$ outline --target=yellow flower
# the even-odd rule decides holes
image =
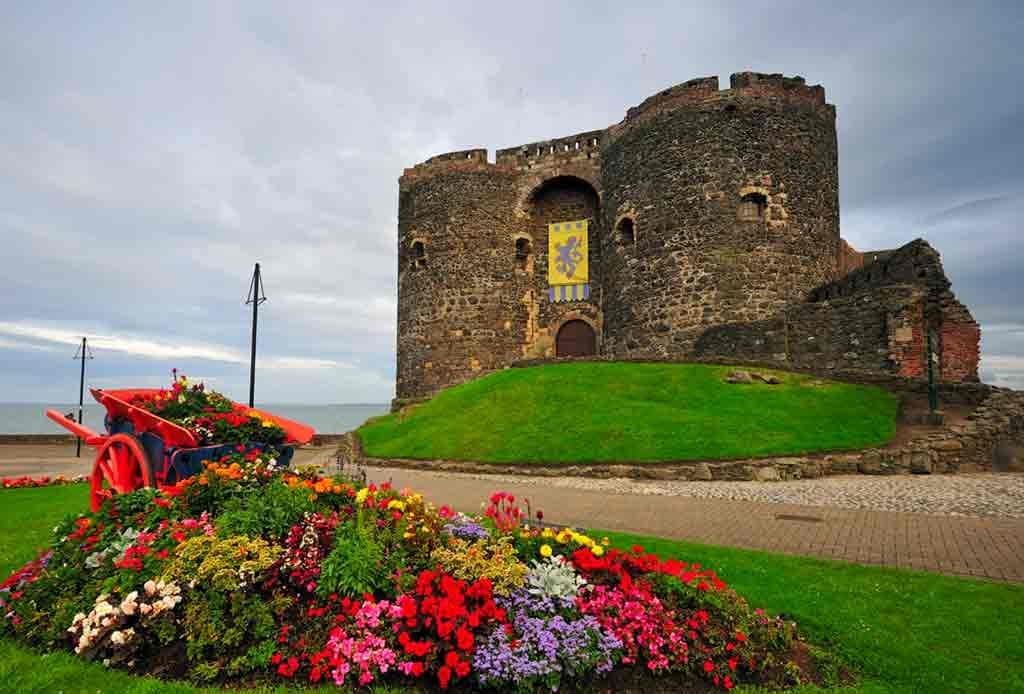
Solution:
[[[405,511],[405,506],[404,502],[397,500],[393,500],[388,503],[387,509],[391,510],[396,509],[400,511]]]
[[[547,544],[542,544],[539,550],[541,556],[546,558],[552,556],[552,550],[551,546]]]
[[[542,532],[542,536],[546,538],[551,538],[555,537],[555,535],[554,531],[550,528],[545,528]]]
[[[365,502],[367,498],[369,493],[369,489],[364,487],[357,493],[355,498],[356,504],[361,505]]]
[[[601,544],[605,546],[609,546],[610,542],[609,538],[607,537],[603,537],[601,541]]]
[[[604,553],[604,549],[600,546],[596,546],[592,548],[592,552],[595,557],[599,557],[603,555]]]
[[[265,428],[269,428],[275,426],[275,425],[272,421],[268,420],[263,420],[261,424],[261,426]]]

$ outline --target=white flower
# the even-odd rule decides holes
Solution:
[[[110,639],[112,643],[116,645],[120,645],[124,644],[125,640],[124,634],[120,630],[116,630],[111,633]]]
[[[146,581],[144,585],[144,589],[147,595],[151,595],[155,593],[157,589],[157,584],[151,579]]]
[[[139,610],[141,614],[145,615],[149,613],[153,608],[149,604],[145,603],[141,603],[139,606]]]

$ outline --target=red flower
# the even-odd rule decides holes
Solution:
[[[448,666],[444,666],[439,669],[438,674],[438,680],[442,689],[447,689],[452,675],[452,670]]]
[[[473,648],[474,640],[473,633],[463,627],[458,629],[456,636],[457,646],[460,650],[467,651]]]
[[[709,660],[704,662],[703,666],[703,670],[707,673],[713,672],[714,668],[714,664]]]

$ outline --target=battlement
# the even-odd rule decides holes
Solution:
[[[486,170],[492,166],[487,160],[488,150],[481,148],[464,150],[440,154],[430,158],[423,162],[404,170],[400,180],[414,179],[425,174],[432,174],[450,171],[465,171]]]
[[[789,77],[776,73],[741,72],[730,75],[730,89],[721,90],[717,76],[696,78],[668,88],[646,99],[639,105],[628,110],[625,119],[617,126],[497,150],[495,163],[488,163],[488,150],[478,148],[439,154],[404,171],[400,181],[409,182],[421,177],[457,171],[526,171],[573,164],[598,165],[601,146],[609,136],[614,137],[621,128],[676,108],[726,102],[726,107],[731,108],[739,102],[750,100],[766,103],[799,105],[823,109],[834,117],[834,107],[825,102],[825,89],[818,85],[808,86],[802,76]]]
[[[623,123],[644,119],[676,108],[701,105],[724,101],[736,101],[750,99],[765,100],[825,108],[834,114],[834,108],[825,102],[825,91],[821,85],[807,86],[804,78],[799,76],[787,77],[778,73],[773,74],[750,72],[741,72],[730,75],[730,89],[720,90],[718,78],[713,76],[693,79],[666,89],[646,99],[639,105],[628,110]]]
[[[499,166],[507,166],[522,169],[528,169],[545,160],[553,160],[560,161],[582,159],[595,159],[599,154],[599,149],[604,134],[604,130],[594,130],[554,139],[526,144],[515,147],[498,150],[496,154],[496,161]]]

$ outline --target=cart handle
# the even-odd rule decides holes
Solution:
[[[100,435],[83,425],[72,419],[67,418],[65,415],[56,410],[50,409],[45,412],[46,416],[55,422],[68,430],[78,438],[84,440],[87,445],[95,446],[100,444],[107,438]]]

